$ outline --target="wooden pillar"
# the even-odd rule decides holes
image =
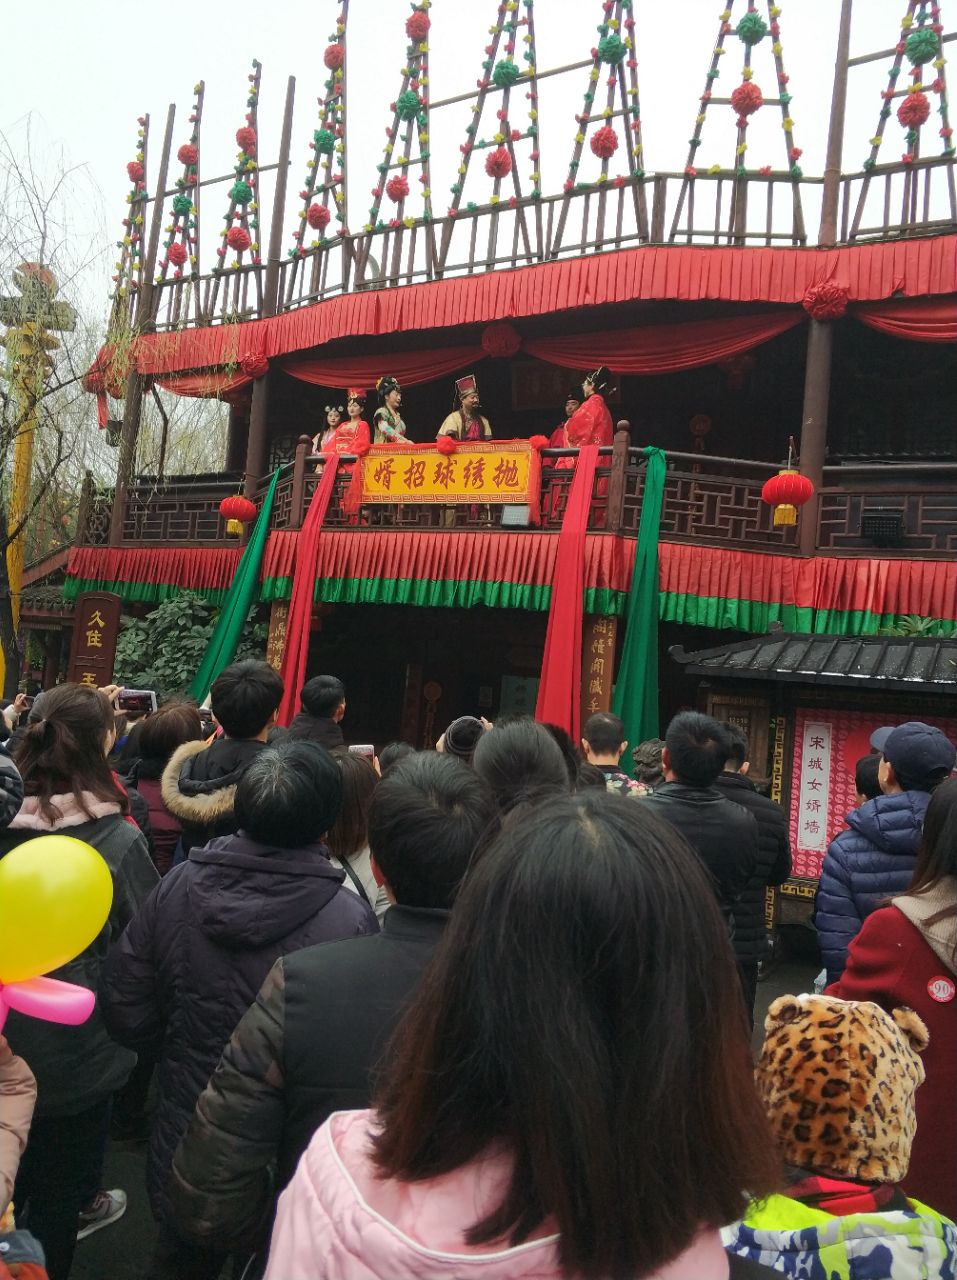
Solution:
[[[606,529],[612,533],[618,533],[621,527],[625,493],[625,484],[628,461],[628,450],[630,446],[630,423],[626,420],[619,420],[616,425],[616,431],[614,436],[608,490]]]
[[[272,374],[268,373],[253,382],[252,401],[250,413],[245,466],[245,480],[244,489],[246,497],[253,500],[266,470],[269,386]]]
[[[836,244],[842,169],[842,153],[847,91],[852,0],[842,0],[837,46],[823,187],[821,220],[818,241],[820,247],[832,247]]]
[[[281,667],[285,645],[289,606],[289,602],[282,600],[274,600],[271,605],[265,657],[266,661],[278,671]]]
[[[263,315],[268,316],[276,315],[278,308],[281,258],[287,182],[290,159],[290,152],[296,80],[291,75],[288,80],[281,136],[267,260],[263,304]]]
[[[799,532],[800,550],[803,555],[813,555],[817,546],[819,508],[825,458],[833,339],[832,325],[810,318],[809,325],[802,425],[799,451],[800,455],[800,470],[814,485],[814,495],[801,510]]]
[[[128,375],[117,467],[117,475],[111,519],[109,543],[115,547],[121,543],[126,503],[126,492],[132,475],[141,414],[144,378],[132,367]],[[150,214],[150,230],[134,324],[134,336],[143,332],[153,319],[153,283],[161,229],[164,219],[164,205],[175,118],[175,104],[169,104],[166,127],[155,193]]]
[[[607,711],[611,709],[618,623],[617,616],[585,615],[583,629],[581,707],[581,720],[583,725],[589,716],[600,711]]]
[[[249,415],[244,409],[232,404],[229,409],[225,458],[225,471],[230,472],[243,471],[247,445],[249,425]]]

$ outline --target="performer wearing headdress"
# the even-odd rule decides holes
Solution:
[[[604,398],[614,390],[610,372],[605,366],[601,366],[583,379],[582,388],[584,402],[573,412],[564,425],[565,443],[562,447],[579,448],[589,445],[611,446],[613,442],[613,422]],[[574,469],[578,458],[564,457],[555,460],[555,469]],[[597,497],[607,496],[608,482],[603,478],[598,480],[595,492]],[[560,495],[556,490],[552,496],[550,515],[555,516],[559,514]],[[600,528],[604,523],[604,512],[599,512],[595,522]]]
[[[406,438],[406,426],[399,413],[402,398],[400,385],[395,377],[385,376],[378,380],[376,388],[383,403],[374,414],[375,444],[400,442]]]
[[[349,388],[347,392],[347,409],[348,417],[345,422],[338,426],[327,441],[323,451],[327,453],[352,454],[359,448],[368,447],[371,442],[371,434],[369,425],[363,418],[367,393],[363,388]]]
[[[326,426],[313,437],[312,445],[314,453],[319,454],[324,452],[330,440],[341,423],[344,410],[342,406],[327,406],[325,407],[326,417]]]
[[[583,394],[580,386],[575,386],[569,390],[564,406],[565,420],[552,433],[549,440],[549,448],[570,448],[567,431],[568,421],[582,404]]]
[[[454,403],[457,407],[446,418],[437,432],[437,439],[442,436],[450,436],[459,441],[479,441],[492,438],[492,430],[488,420],[482,414],[476,379],[474,375],[468,375],[455,381],[455,392]]]

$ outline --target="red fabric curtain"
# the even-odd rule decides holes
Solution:
[[[928,297],[912,299],[900,299],[858,306],[851,313],[865,325],[901,339],[925,342],[957,342],[957,294],[940,297]]]
[[[810,285],[832,278],[847,285],[851,301],[880,301],[898,293],[910,296],[950,294],[957,290],[957,237],[943,236],[919,240],[851,246],[833,249],[649,246],[397,288],[349,294],[258,321],[142,336],[135,341],[138,372],[163,375],[178,370],[235,364],[246,348],[271,358],[315,348],[335,339],[519,319],[631,300],[719,300],[737,302],[800,303]]]
[[[158,377],[154,379],[156,385],[174,394],[199,398],[224,398],[251,385],[253,379],[240,371],[229,372],[215,369],[208,369],[196,372]]]
[[[411,352],[398,352],[383,356],[337,356],[305,355],[287,358],[279,366],[287,373],[300,380],[327,387],[363,386],[372,389],[379,377],[389,374],[397,378],[401,384],[409,386],[426,383],[457,372],[484,359],[486,354],[479,344],[470,344],[456,347],[419,349]]]
[[[536,719],[556,724],[565,729],[576,745],[580,738],[581,666],[586,530],[598,454],[598,445],[588,445],[581,448],[559,535],[543,662],[536,709]]]
[[[326,458],[320,481],[297,538],[296,556],[281,668],[284,692],[279,711],[279,723],[287,727],[296,713],[307,666],[314,591],[321,529],[330,501],[338,465],[338,455]]]
[[[747,350],[801,323],[805,317],[802,310],[630,328],[530,340],[524,343],[524,350],[535,357],[567,367],[585,370],[605,363],[614,373],[644,375],[670,372],[713,363]]]

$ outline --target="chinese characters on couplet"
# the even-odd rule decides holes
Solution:
[[[76,620],[69,664],[69,679],[92,687],[101,687],[111,682],[122,600],[115,593],[95,592],[81,594],[76,600]]]
[[[611,709],[615,640],[618,620],[614,617],[593,615],[589,619],[585,633],[582,656],[583,682],[582,710],[585,716]]]
[[[831,768],[832,728],[830,724],[810,720],[805,723],[800,763],[798,834],[798,848],[822,854],[827,848],[829,793],[829,783]]]

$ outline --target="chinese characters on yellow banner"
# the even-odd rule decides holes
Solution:
[[[607,711],[611,708],[617,629],[617,618],[613,616],[590,615],[585,618],[582,652],[582,721],[598,711]]]
[[[484,503],[522,504],[529,501],[533,449],[527,442],[462,443],[452,454],[443,454],[436,448],[388,445],[375,447],[362,459],[362,503],[422,503],[453,504],[479,500]]]

